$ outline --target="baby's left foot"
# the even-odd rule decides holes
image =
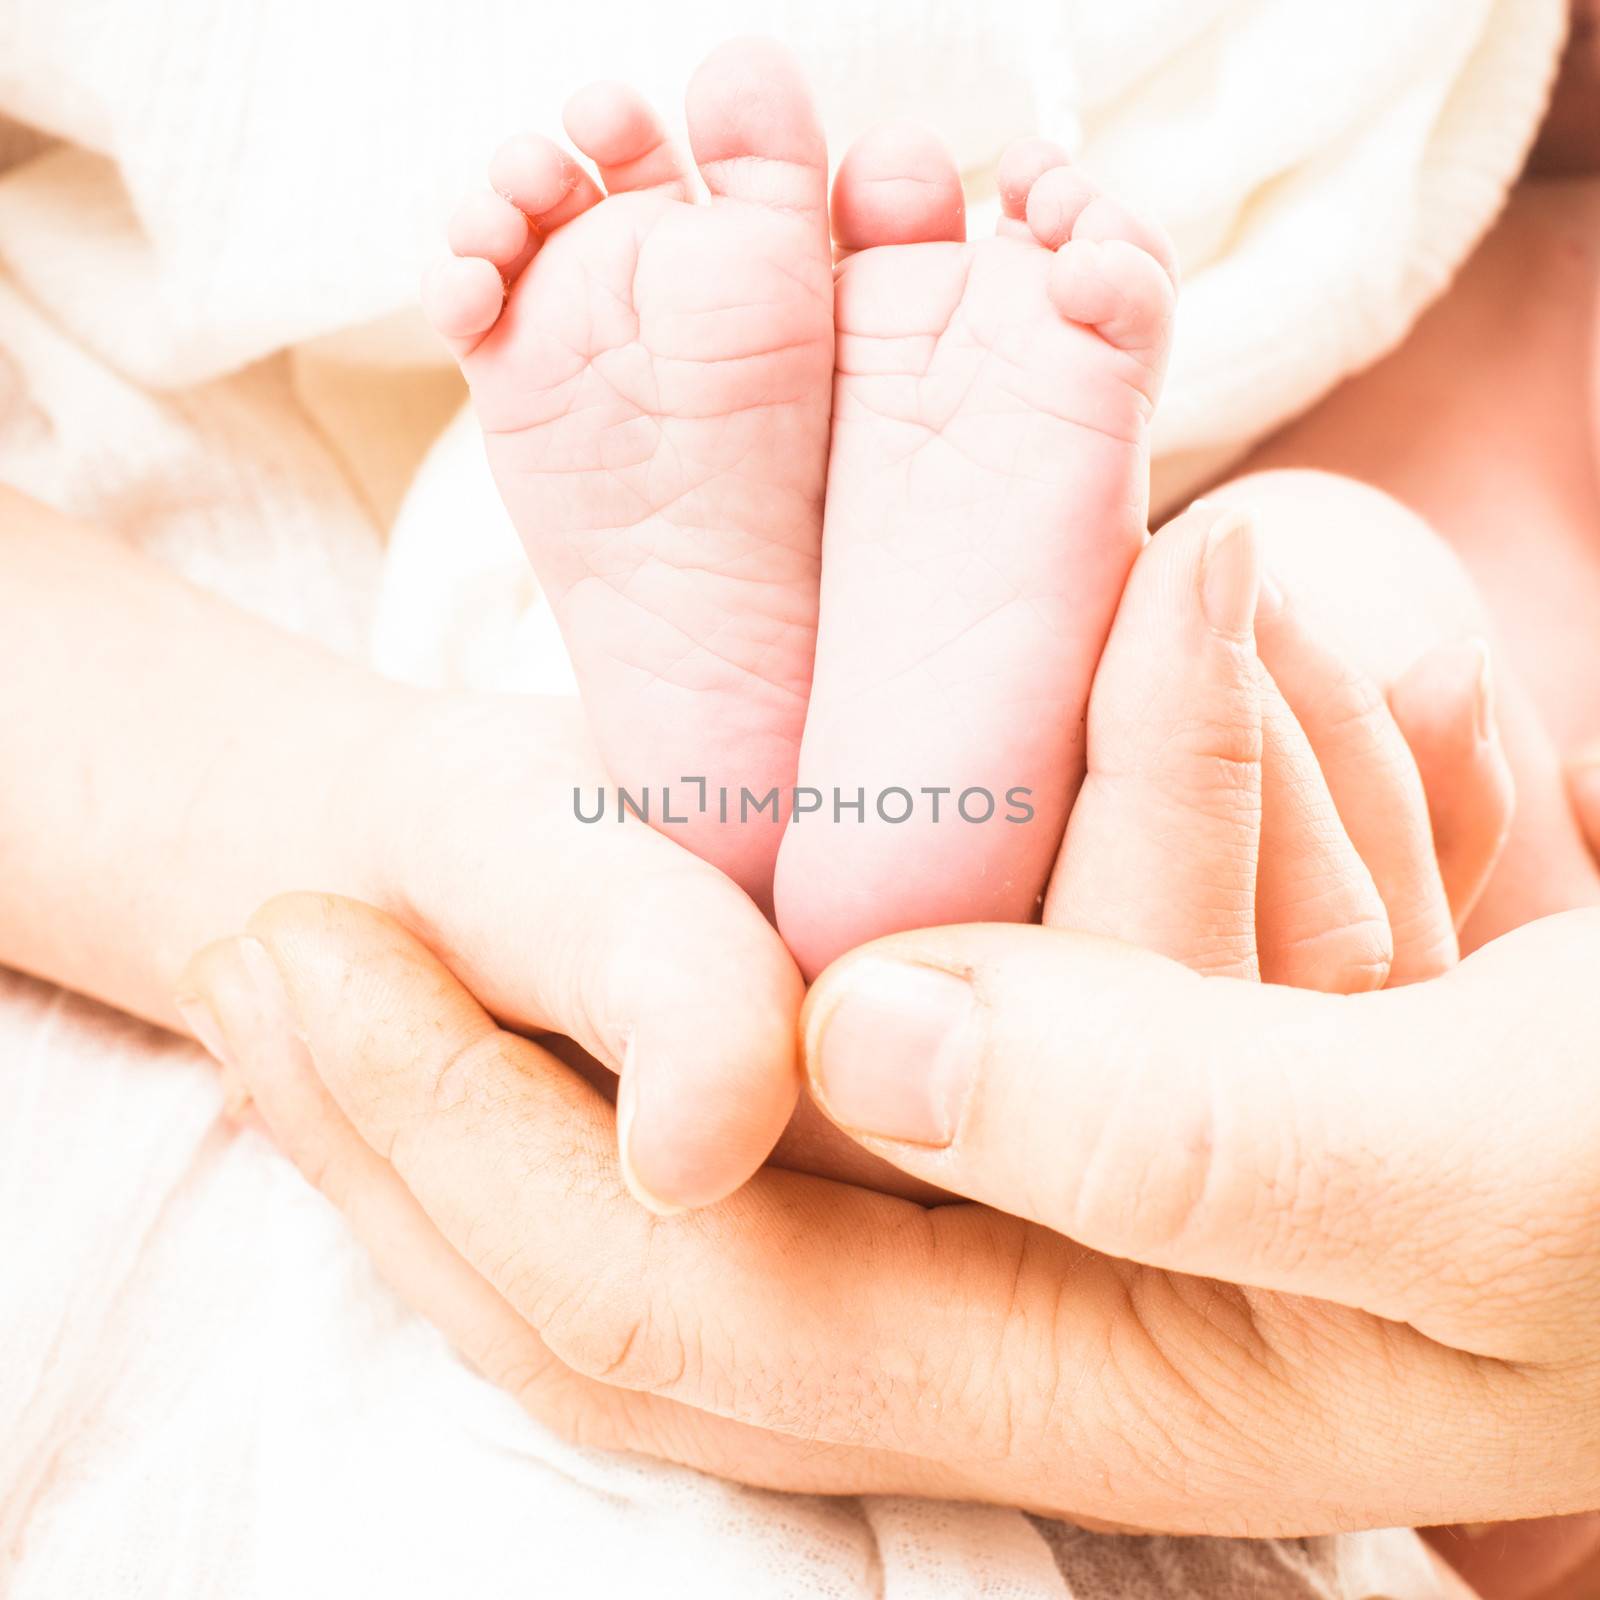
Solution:
[[[1002,162],[1002,236],[967,244],[959,176],[944,149],[917,132],[885,130],[860,142],[843,161],[832,194],[836,238],[850,253],[835,283],[836,373],[815,673],[801,752],[799,783],[820,795],[820,810],[797,810],[783,839],[775,888],[779,927],[808,975],[854,944],[902,929],[954,922],[1029,919],[1047,879],[1084,765],[1084,716],[1092,676],[1131,565],[1146,536],[1149,422],[1165,366],[1176,294],[1168,246],[1071,168],[1061,152],[1036,141],[1015,147]]]

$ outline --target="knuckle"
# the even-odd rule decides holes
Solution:
[[[352,1200],[361,1193],[360,1185],[355,1180],[351,1162],[336,1145],[300,1150],[296,1155],[296,1163],[304,1179],[318,1191],[338,1210],[348,1212]]]
[[[1058,1192],[1050,1197],[1056,1209],[1035,1214],[1062,1217],[1068,1236],[1089,1239],[1114,1254],[1139,1254],[1170,1249],[1226,1223],[1216,1215],[1220,1187],[1212,1179],[1218,1165],[1216,1112],[1209,1075],[1199,1074],[1182,1095],[1165,1094],[1163,1138],[1149,1138],[1149,1106],[1161,1090],[1134,1072],[1122,1086],[1122,1093],[1102,1122],[1095,1148],[1056,1179]]]
[[[1294,986],[1326,993],[1364,993],[1385,986],[1395,957],[1395,936],[1380,901],[1370,909],[1352,901],[1349,884],[1340,877],[1321,877],[1285,885],[1275,892],[1262,888],[1258,902],[1258,928],[1263,974],[1282,982],[1282,975],[1292,973]]]
[[[1286,1403],[1246,1292],[1228,1285],[1170,1274],[1124,1262],[1104,1260],[1092,1263],[1102,1315],[1092,1330],[1093,1407],[1074,1394],[1073,1416],[1063,1420],[1075,1433],[1078,1449],[1095,1460],[1093,1511],[1124,1516],[1137,1507],[1139,1517],[1202,1532],[1221,1513],[1236,1521],[1240,1504],[1256,1502],[1264,1486],[1279,1482],[1284,1431],[1267,1420]],[[1083,1298],[1081,1293],[1062,1301],[1063,1339],[1083,1339]]]
[[[1155,1488],[1191,1508],[1210,1499],[1217,1507],[1247,1502],[1281,1473],[1282,1428],[1267,1424],[1263,1398],[1270,1393],[1272,1410],[1283,1411],[1293,1403],[1273,1375],[1267,1343],[1257,1326],[1248,1293],[1229,1285],[1181,1277],[1130,1264],[1110,1263],[1107,1270],[1120,1291],[1119,1311],[1106,1344],[1105,1382],[1111,1431],[1130,1482]]]
[[[530,1416],[571,1446],[593,1449],[631,1449],[639,1445],[625,1406],[615,1403],[626,1396],[611,1397],[585,1384],[577,1374],[559,1370],[552,1372],[548,1364],[525,1363],[509,1368],[493,1380]]]
[[[1321,725],[1325,732],[1358,741],[1377,737],[1389,715],[1386,700],[1374,681],[1364,674],[1341,662],[1336,673],[1324,689],[1318,707]]]
[[[1147,786],[1169,806],[1186,813],[1230,823],[1259,817],[1262,746],[1259,723],[1220,716],[1187,718],[1168,733],[1141,774]]]
[[[1442,890],[1434,894],[1432,885],[1418,885],[1413,901],[1399,913],[1390,912],[1394,951],[1403,952],[1407,982],[1437,975],[1453,968],[1460,960],[1460,946]]]
[[[1197,816],[1234,826],[1260,817],[1262,743],[1259,721],[1218,712],[1212,715],[1186,715],[1156,729],[1125,730],[1115,741],[1103,739],[1092,766],[1095,781],[1122,794],[1123,803],[1182,821]]]
[[[1259,716],[1234,714],[1230,708],[1223,707],[1204,715],[1192,714],[1173,727],[1162,748],[1163,764],[1177,774],[1197,773],[1207,777],[1254,784],[1262,759],[1263,742]]]
[[[451,1112],[466,1106],[483,1106],[497,1100],[493,1086],[516,1072],[509,1036],[496,1030],[479,1035],[465,1043],[449,1047],[438,1058],[431,1074],[421,1112],[425,1117]]]
[[[690,1370],[692,1350],[676,1317],[664,1306],[652,1304],[647,1290],[603,1276],[589,1283],[543,1284],[533,1297],[533,1320],[553,1353],[574,1372],[618,1388],[665,1395],[680,1390]]]
[[[406,1060],[396,1059],[386,1073],[366,1075],[366,1093],[372,1122],[383,1132],[378,1152],[397,1167],[406,1168],[415,1150],[423,1148],[443,1121],[465,1110],[494,1117],[515,1115],[516,1088],[522,1072],[514,1054],[521,1042],[493,1028],[464,1042],[443,1037],[444,1024],[439,1023],[430,1037],[417,1040],[415,1056]]]

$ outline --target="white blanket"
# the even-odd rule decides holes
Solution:
[[[449,205],[506,130],[554,126],[567,89],[594,75],[633,77],[670,109],[694,61],[723,35],[767,28],[795,44],[816,74],[834,149],[879,116],[918,115],[949,136],[980,204],[1006,141],[1043,130],[1172,231],[1187,275],[1179,347],[1158,427],[1158,497],[1167,501],[1399,338],[1490,221],[1534,128],[1560,37],[1562,0],[1092,0],[1002,8],[980,0],[757,0],[556,7],[520,0],[9,0],[0,16],[0,276],[0,476],[115,529],[249,607],[419,681],[550,686],[567,672],[458,410],[462,391],[412,308],[417,272]],[[215,1079],[192,1048],[28,980],[0,975],[0,1581],[16,1597],[624,1594],[1085,1597],[1178,1593],[1413,1598],[1434,1592],[1409,1534],[1265,1546],[1090,1538],[998,1509],[764,1495],[661,1465],[566,1449],[473,1377],[376,1282],[334,1215],[257,1139],[224,1131]]]

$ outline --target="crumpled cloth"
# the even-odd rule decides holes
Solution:
[[[242,605],[415,682],[570,687],[565,657],[491,490],[452,369],[414,311],[416,276],[450,205],[507,130],[555,126],[567,90],[595,75],[633,78],[671,113],[693,63],[722,36],[765,29],[793,43],[815,76],[834,150],[878,117],[920,116],[952,141],[983,223],[997,157],[1010,138],[1042,130],[1175,236],[1186,278],[1178,347],[1157,428],[1157,499],[1165,505],[1400,338],[1491,221],[1536,124],[1561,37],[1562,0],[1089,0],[996,7],[979,0],[731,0],[545,7],[518,0],[11,0],[0,12],[0,478],[117,532]],[[0,975],[0,1587],[16,1600],[369,1594],[989,1597],[1430,1600],[1438,1590],[1416,1538],[1403,1531],[1266,1543],[1095,1536],[1003,1509],[878,1498],[791,1497],[747,1489],[662,1463],[567,1447],[476,1377],[380,1283],[336,1216],[261,1139],[223,1123],[216,1077],[192,1046],[28,978]]]

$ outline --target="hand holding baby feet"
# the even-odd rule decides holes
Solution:
[[[563,148],[537,135],[510,140],[490,164],[491,192],[467,201],[450,227],[451,256],[427,280],[424,305],[466,374],[496,481],[565,635],[597,742],[614,780],[635,795],[650,790],[662,826],[661,787],[675,786],[673,835],[766,902],[781,828],[770,812],[740,826],[739,791],[787,793],[793,783],[812,664],[833,361],[832,283],[823,138],[797,67],[776,44],[740,40],[713,51],[687,90],[689,139],[710,203],[695,203],[694,179],[649,106],[622,85],[594,85],[571,100],[564,119],[575,145],[595,162],[606,191]],[[702,779],[709,806],[695,809],[689,777]],[[730,790],[736,814],[722,820],[716,795]]]
[[[1451,641],[1426,652],[1387,697],[1264,579],[1263,538],[1245,511],[1199,502],[1159,532],[1136,561],[1095,679],[1088,720],[1088,773],[1073,810],[1045,904],[1044,921],[1151,949],[1197,971],[1337,993],[1376,989],[1445,970],[1457,960],[1451,919],[1463,917],[1504,844],[1512,799],[1509,774],[1488,691],[1488,654],[1479,640]],[[1262,668],[1267,653],[1288,691]]]
[[[1087,718],[1087,774],[1073,807],[1044,906],[1044,923],[1155,952],[1200,974],[1346,995],[1418,977],[1423,957],[1454,964],[1449,916],[1463,917],[1505,843],[1512,795],[1480,641],[1466,637],[1426,649],[1385,696],[1266,576],[1268,540],[1247,512],[1202,501],[1161,528],[1133,566],[1095,676]],[[805,1099],[776,1158],[778,1164],[842,1176],[927,1203],[941,1196],[842,1138]],[[909,1056],[902,1076],[887,1091],[897,1102],[829,1107],[850,1127],[882,1126],[916,1112],[939,1085],[927,1053]],[[1335,706],[1359,707],[1371,760],[1329,778],[1319,762],[1340,754]],[[1291,704],[1261,665],[1257,632],[1271,632],[1273,655],[1294,685]],[[1329,784],[1355,820],[1362,844],[1354,843]],[[1433,916],[1407,917],[1419,904],[1444,917],[1446,936],[1439,938]],[[1374,824],[1384,805],[1392,809],[1385,830]]]
[[[1025,920],[1035,912],[1083,768],[1083,714],[1091,677],[1128,571],[1145,536],[1149,417],[1160,389],[1176,292],[1163,241],[1035,143],[1017,148],[1001,173],[1012,223],[999,238],[967,243],[959,179],[950,158],[931,137],[897,127],[867,136],[846,155],[834,185],[833,216],[844,259],[835,288],[837,359],[817,658],[800,765],[801,794],[780,855],[776,895],[779,925],[804,970],[813,974],[848,946],[897,929],[966,920]]]

